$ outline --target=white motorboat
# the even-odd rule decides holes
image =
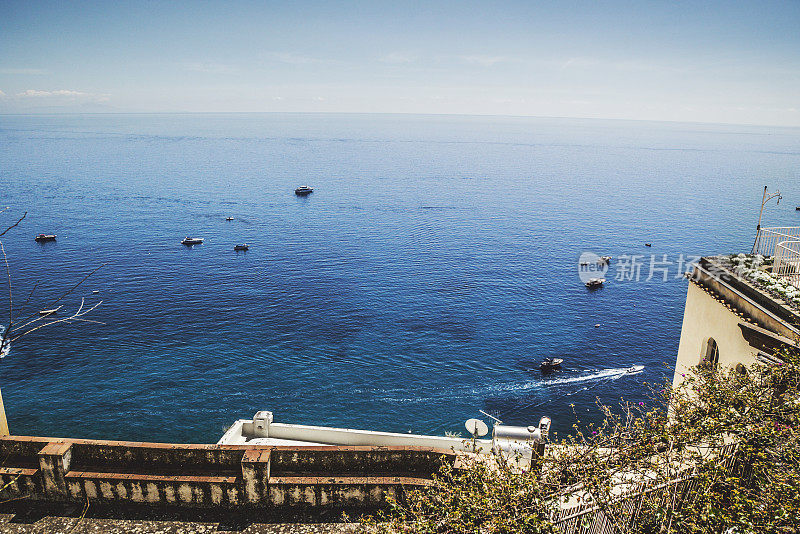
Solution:
[[[190,237],[188,236],[183,240],[180,242],[184,245],[190,246],[203,243],[204,239],[202,238]]]
[[[604,278],[591,278],[584,284],[589,288],[596,288],[601,286],[604,284],[605,280]]]

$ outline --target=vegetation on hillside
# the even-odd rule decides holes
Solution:
[[[604,417],[602,423],[585,425],[576,419],[573,436],[549,446],[539,472],[522,472],[503,460],[475,463],[465,470],[444,466],[430,487],[409,493],[402,502],[393,502],[388,512],[362,521],[376,532],[458,533],[581,532],[581,528],[606,522],[607,528],[598,532],[645,533],[800,533],[800,366],[797,350],[778,353],[784,364],[773,366],[754,364],[750,368],[720,369],[702,365],[688,372],[681,387],[654,387],[651,402],[632,405],[623,402],[616,408],[598,405]]]

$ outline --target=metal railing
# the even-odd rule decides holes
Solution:
[[[800,241],[800,227],[773,227],[769,228],[760,228],[756,240],[753,250],[755,254],[760,254],[767,257],[775,256],[778,244],[787,241]]]
[[[642,512],[643,505],[647,502],[650,506],[674,511],[682,509],[684,499],[700,486],[700,482],[689,465],[674,479],[657,484],[650,482],[643,482],[636,487],[617,496],[605,508],[589,503],[582,504],[556,512],[551,519],[557,531],[563,534],[617,534],[634,531]],[[736,473],[746,485],[752,484],[752,470],[747,459],[736,458],[737,443],[730,443],[721,447],[717,453],[722,462],[723,469],[729,473]]]
[[[800,287],[800,240],[793,240],[791,241],[783,241],[776,244],[774,254],[773,273],[781,277],[788,279],[789,282],[796,287]]]

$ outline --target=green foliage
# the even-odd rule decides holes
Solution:
[[[785,363],[775,366],[753,365],[745,371],[701,366],[687,373],[684,383],[675,389],[667,385],[653,389],[651,402],[633,405],[623,402],[615,409],[599,404],[604,418],[600,424],[583,425],[577,418],[572,436],[549,446],[540,472],[525,472],[495,457],[494,461],[472,462],[468,468],[458,469],[445,465],[429,487],[409,493],[402,502],[392,502],[389,511],[363,522],[377,532],[456,533],[532,533],[564,531],[568,523],[558,520],[588,507],[589,511],[572,522],[585,526],[598,521],[609,524],[607,532],[636,533],[723,533],[800,533],[800,359],[796,350],[777,354]]]
[[[411,493],[405,503],[391,501],[389,512],[366,521],[376,532],[465,533],[485,532],[490,533],[553,533],[548,511],[554,504],[546,502],[537,475],[515,469],[508,465],[499,466],[478,461],[466,469],[455,469],[447,464],[442,465],[431,486]]]
[[[681,532],[716,532],[720,526],[735,527],[738,532],[797,532],[800,524],[800,414],[798,391],[800,384],[800,371],[797,352],[784,351],[780,356],[785,363],[774,367],[754,365],[743,375],[732,369],[724,372],[702,369],[689,378],[688,387],[678,389],[673,407],[676,423],[670,431],[671,437],[685,446],[695,443],[707,443],[710,449],[722,447],[723,438],[735,444],[735,453],[730,457],[697,457],[696,479],[698,485],[684,496],[681,506],[674,511],[676,521],[681,524]]]

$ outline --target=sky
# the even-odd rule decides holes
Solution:
[[[290,2],[70,1],[0,0],[0,113],[105,112],[331,112],[420,113],[578,117],[800,126],[800,0],[736,2],[672,1],[444,2],[440,1]]]

